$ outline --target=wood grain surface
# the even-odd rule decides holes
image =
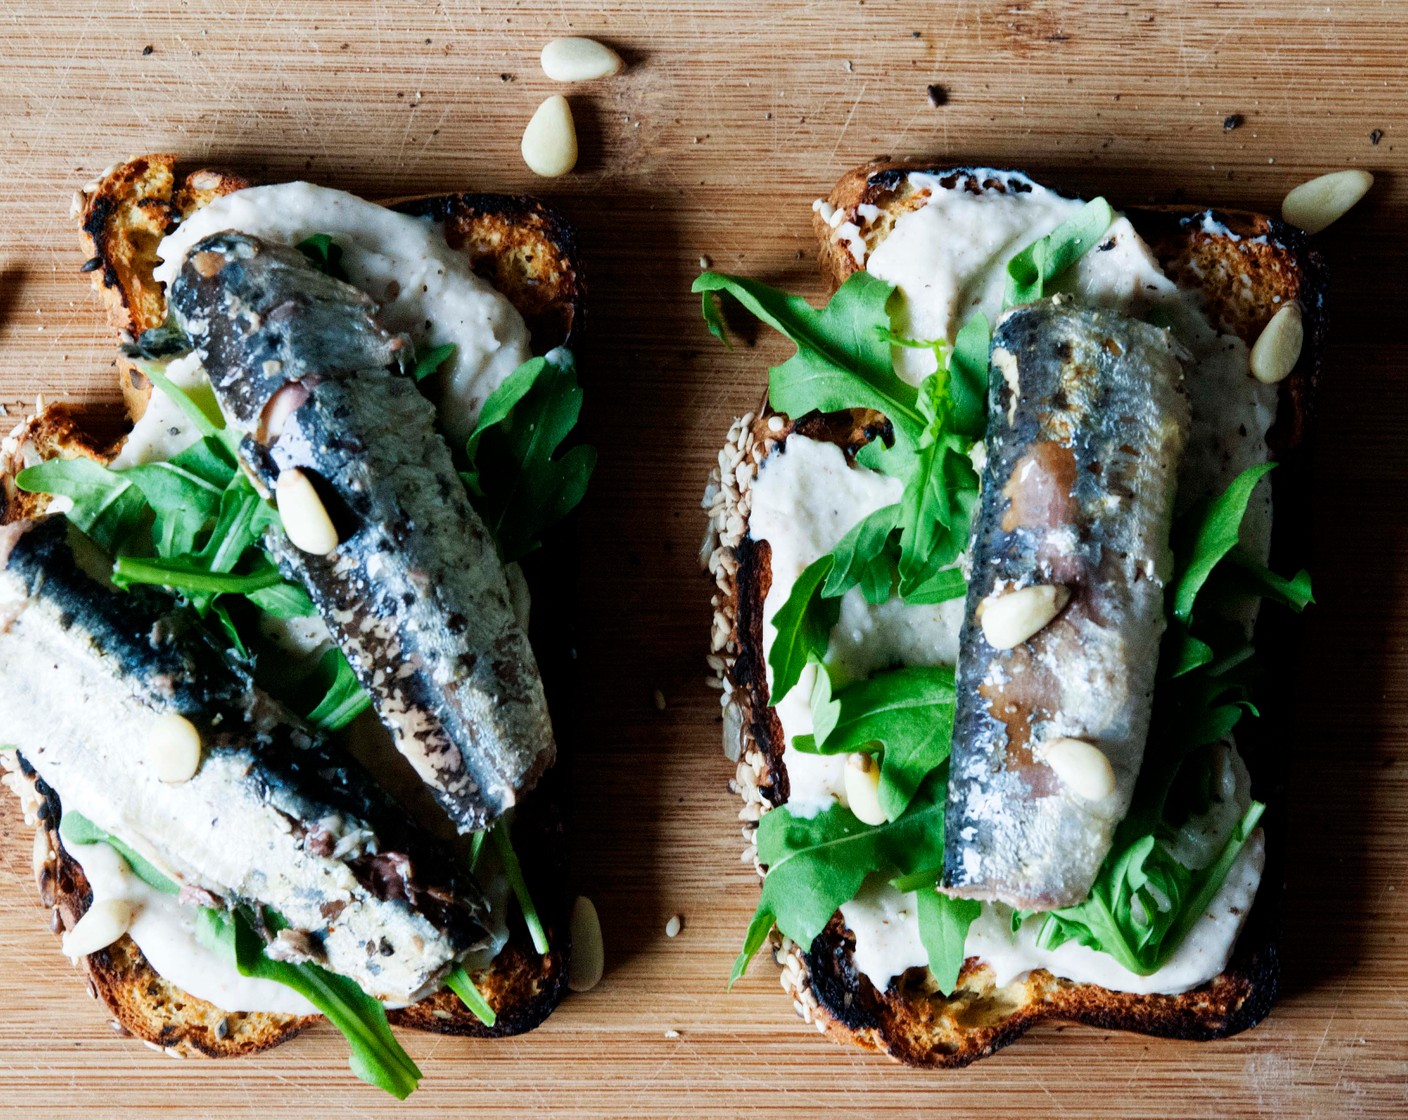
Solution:
[[[28,1117],[211,1116],[791,1116],[1408,1116],[1408,541],[1408,345],[1404,341],[1408,5],[1358,0],[1265,3],[811,2],[314,3],[253,0],[80,4],[30,0],[0,10],[0,398],[17,417],[39,391],[113,406],[112,347],[85,279],[67,205],[70,191],[117,158],[164,149],[273,180],[302,176],[374,197],[462,188],[537,191],[577,223],[592,285],[585,424],[602,457],[584,525],[582,707],[560,713],[584,743],[573,768],[576,883],[602,911],[608,975],[527,1038],[487,1044],[408,1033],[404,1042],[426,1072],[422,1088],[402,1106],[350,1077],[341,1038],[322,1028],[262,1058],[226,1063],[172,1060],[116,1037],[49,935],[30,880],[30,837],[8,799],[0,816],[0,1114]],[[756,404],[776,342],[726,352],[706,335],[687,287],[704,259],[820,297],[808,207],[847,168],[879,153],[1026,168],[1054,184],[1127,202],[1193,200],[1276,209],[1289,186],[1328,169],[1366,166],[1379,177],[1369,201],[1321,239],[1332,269],[1332,337],[1320,402],[1313,569],[1318,591],[1297,696],[1284,940],[1285,996],[1264,1026],[1215,1044],[1174,1043],[1074,1027],[1047,1027],[966,1072],[917,1072],[829,1044],[797,1020],[766,961],[729,995],[723,983],[756,898],[720,748],[717,694],[704,687],[710,584],[698,567],[703,482],[730,418]],[[541,97],[556,91],[536,62],[543,41],[561,34],[592,34],[617,45],[631,65],[621,78],[568,89],[581,133],[581,168],[565,180],[536,181],[518,158],[519,133]],[[671,914],[685,917],[679,938],[663,934]]]

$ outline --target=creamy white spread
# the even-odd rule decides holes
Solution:
[[[234,230],[291,245],[315,234],[328,234],[343,250],[341,263],[350,281],[378,301],[385,326],[410,335],[420,353],[450,342],[458,348],[454,357],[442,370],[443,395],[439,403],[441,424],[453,442],[466,440],[487,396],[530,355],[528,329],[520,314],[506,298],[473,272],[467,253],[450,247],[441,228],[428,221],[402,214],[344,192],[301,182],[251,187],[215,199],[191,215],[160,243],[155,278],[169,287],[192,244],[213,233]]]
[[[855,524],[870,513],[898,501],[903,488],[900,481],[873,471],[849,466],[840,447],[793,434],[784,444],[782,453],[767,457],[752,490],[751,536],[770,543],[772,583],[764,605],[765,648],[770,649],[777,633],[772,621],[804,568],[830,551]],[[876,607],[866,602],[859,588],[853,588],[841,599],[841,616],[832,633],[826,661],[836,684],[861,679],[895,664],[954,664],[964,607],[961,599],[934,606],[912,606],[894,598]],[[845,798],[843,776],[846,757],[793,753],[788,753],[789,808],[796,816],[811,817]],[[813,730],[809,699],[816,670],[808,665],[800,682],[776,706],[787,740]]]
[[[120,853],[105,843],[81,844],[64,841],[65,850],[78,862],[90,884],[94,904],[109,900],[127,901],[133,908],[133,922],[127,931],[154,970],[167,981],[227,1012],[275,1012],[291,1014],[316,1014],[316,1009],[294,990],[272,981],[242,976],[229,959],[198,941],[195,929],[195,908],[181,905],[175,896],[157,890],[136,876]]]
[[[1014,934],[1011,930],[1011,910],[1000,905],[985,905],[966,936],[965,951],[993,971],[993,982],[1000,988],[1040,968],[1070,981],[1096,984],[1111,990],[1143,994],[1175,994],[1194,988],[1221,972],[1254,900],[1265,862],[1264,836],[1258,828],[1247,841],[1208,908],[1167,961],[1147,977],[1123,967],[1111,956],[1072,941],[1050,949],[1037,946],[1040,917],[1028,918]],[[842,916],[857,938],[853,959],[857,968],[882,990],[906,969],[927,966],[927,955],[919,937],[914,893],[902,893],[880,879],[871,877],[854,900],[841,907]]]
[[[198,442],[202,436],[175,398],[153,386],[146,408],[110,465],[116,470],[144,464],[168,461]],[[172,360],[164,366],[163,372],[175,387],[190,393],[210,393],[209,380],[201,364],[200,354],[194,352]]]
[[[1163,317],[1192,355],[1185,378],[1193,407],[1192,434],[1179,475],[1180,503],[1219,493],[1245,468],[1267,459],[1265,436],[1275,416],[1277,391],[1251,377],[1245,343],[1213,326],[1195,296],[1170,282],[1126,218],[1122,217],[1059,284],[1086,304]],[[1084,204],[1025,179],[1031,190],[975,193],[942,187],[935,177],[914,173],[910,184],[931,193],[926,203],[898,218],[891,232],[863,257],[868,271],[896,286],[895,329],[911,338],[952,340],[971,313],[981,310],[994,323],[1001,312],[1008,260],[1079,211]],[[752,489],[749,535],[770,545],[772,581],[764,606],[765,653],[777,636],[771,620],[788,597],[798,576],[867,514],[899,499],[900,482],[847,462],[839,447],[794,434],[764,462]],[[1260,834],[1246,848],[1207,915],[1171,960],[1151,977],[1136,977],[1108,956],[1074,944],[1047,951],[1035,948],[1035,922],[1014,940],[992,936],[1007,920],[987,904],[969,935],[967,949],[1009,980],[1036,967],[1117,990],[1177,993],[1207,981],[1224,968],[1259,881],[1263,858]],[[855,588],[844,597],[840,621],[832,633],[826,661],[839,680],[859,679],[891,665],[956,664],[963,600],[917,608],[895,601],[872,607]],[[856,936],[855,965],[881,988],[907,968],[925,963],[912,901],[882,883],[868,885],[841,913]],[[844,799],[844,758],[801,754],[786,748],[790,812],[807,818]],[[813,670],[776,706],[786,742],[813,729],[809,702]],[[1242,541],[1263,558],[1270,547],[1270,491],[1263,483],[1249,510]],[[895,369],[915,385],[937,367],[931,351],[895,347]],[[1245,769],[1233,753],[1222,769],[1224,792],[1245,808]],[[854,254],[854,236],[840,231],[844,215],[824,204],[815,208]],[[1234,816],[1226,812],[1208,822],[1209,848],[1225,839]],[[863,224],[877,215],[859,213]]]

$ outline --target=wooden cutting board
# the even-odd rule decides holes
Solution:
[[[1404,1116],[1408,1111],[1408,640],[1408,345],[1404,342],[1408,7],[1360,0],[1241,5],[1203,0],[1151,4],[810,2],[503,3],[136,0],[93,6],[27,0],[0,15],[0,399],[17,419],[38,392],[112,404],[111,343],[87,285],[68,211],[69,193],[113,160],[168,149],[273,180],[302,176],[374,197],[464,188],[539,192],[576,222],[592,282],[586,431],[602,452],[585,525],[583,704],[572,714],[586,748],[573,760],[576,882],[600,907],[608,949],[607,978],[526,1038],[487,1044],[411,1034],[404,1040],[426,1080],[398,1113],[519,1117],[920,1115],[1053,1116]],[[1380,176],[1370,200],[1322,239],[1333,270],[1331,342],[1320,405],[1314,608],[1297,696],[1284,945],[1285,995],[1268,1022],[1240,1038],[1201,1046],[1053,1025],[965,1072],[915,1072],[829,1043],[798,1021],[765,961],[730,995],[723,985],[756,897],[721,751],[717,694],[704,687],[710,584],[698,569],[701,488],[730,419],[759,400],[766,365],[786,353],[774,340],[727,352],[706,335],[688,285],[704,261],[820,296],[808,207],[847,168],[880,153],[1026,168],[1056,185],[1125,202],[1195,200],[1275,210],[1289,186],[1328,169],[1365,166]],[[49,935],[31,887],[29,834],[10,803],[0,810],[0,1112],[27,1117],[390,1115],[392,1102],[349,1075],[340,1037],[322,1028],[262,1058],[230,1063],[177,1062],[116,1037]],[[553,85],[536,63],[542,42],[563,33],[599,35],[630,60],[621,78],[568,89],[581,131],[581,167],[565,180],[536,181],[517,156],[521,127]],[[663,933],[673,914],[685,919],[679,938]]]

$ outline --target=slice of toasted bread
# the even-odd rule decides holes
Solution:
[[[163,324],[167,314],[163,287],[153,278],[159,242],[180,221],[215,198],[252,185],[249,180],[230,172],[207,169],[181,171],[174,155],[146,155],[112,167],[74,196],[74,215],[80,221],[89,272],[114,328],[126,337]],[[527,196],[463,193],[406,197],[384,201],[386,206],[440,223],[450,245],[469,254],[475,270],[516,306],[529,326],[535,353],[572,342],[582,330],[585,287],[572,228],[559,214]],[[131,364],[121,360],[122,387],[131,419],[140,418],[151,392],[150,384]]]
[[[124,936],[107,948],[79,959],[78,966],[87,976],[89,995],[104,1002],[113,1016],[112,1027],[175,1056],[235,1056],[267,1049],[293,1037],[319,1020],[318,1016],[228,1012],[183,991],[155,972],[130,937]],[[12,767],[3,779],[20,798],[27,824],[35,826],[34,868],[41,904],[51,910],[51,929],[57,934],[73,927],[92,903],[91,890],[80,865],[66,852],[57,833],[62,810],[56,795],[22,759],[9,756],[4,765]]]
[[[174,156],[150,154],[112,167],[74,196],[74,211],[81,224],[90,275],[111,323],[124,339],[166,322],[165,292],[153,278],[159,242],[178,222],[214,198],[252,184],[238,175],[207,169],[182,172]],[[577,340],[581,330],[585,288],[572,229],[556,212],[527,197],[469,193],[393,200],[385,205],[441,223],[450,245],[471,255],[475,268],[524,314],[537,353]],[[535,900],[553,949],[539,957],[518,915],[510,915],[511,940],[489,967],[471,973],[498,1016],[488,1029],[447,989],[388,1015],[393,1023],[442,1033],[500,1038],[530,1030],[545,1019],[565,994],[568,961],[566,856],[557,782],[544,782],[519,810],[514,842],[530,883],[555,885]],[[261,1013],[230,1015],[158,977],[132,939],[125,936],[107,950],[82,958],[91,993],[106,1004],[117,1028],[176,1055],[236,1056],[265,1049],[293,1037],[319,1018]],[[13,475],[29,464],[57,456],[107,460],[118,450],[88,437],[72,410],[56,402],[16,428],[0,448],[0,524],[42,514],[48,499],[17,490]],[[15,773],[9,779],[36,825],[36,875],[56,933],[73,927],[92,901],[81,867],[64,851],[58,832],[61,809],[57,796],[32,774]],[[141,416],[151,392],[150,382],[130,363],[119,361],[122,387],[130,418]],[[563,686],[544,670],[549,695]],[[537,633],[534,641],[556,642],[561,635]]]
[[[916,1065],[956,1067],[990,1054],[1041,1021],[1056,1019],[1173,1037],[1208,1040],[1245,1030],[1263,1019],[1275,998],[1279,973],[1275,944],[1280,875],[1278,835],[1284,828],[1279,800],[1282,754],[1267,748],[1280,735],[1290,708],[1283,697],[1262,694],[1256,700],[1264,716],[1237,739],[1253,775],[1255,795],[1271,804],[1264,821],[1271,843],[1263,884],[1227,969],[1212,981],[1182,995],[1134,995],[1062,980],[1041,969],[999,988],[991,969],[970,957],[951,996],[939,994],[926,968],[910,969],[881,992],[853,966],[853,937],[838,914],[810,947],[775,938],[784,983],[801,1017],[829,1035]],[[1258,214],[1171,207],[1126,211],[1172,280],[1204,295],[1212,322],[1252,344],[1279,305],[1298,299],[1304,312],[1305,342],[1300,361],[1281,389],[1278,417],[1267,440],[1281,465],[1274,477],[1277,513],[1272,562],[1304,556],[1307,436],[1325,334],[1325,272],[1302,232]],[[732,426],[705,498],[711,521],[705,556],[716,583],[710,661],[722,687],[726,751],[737,761],[735,787],[745,801],[740,817],[750,829],[764,812],[788,799],[782,726],[767,702],[762,610],[771,580],[768,544],[749,537],[750,487],[764,458],[780,449],[793,431],[854,450],[874,436],[876,415],[858,412],[806,417],[777,426],[765,403]],[[851,172],[838,183],[827,202],[862,226],[871,248],[889,232],[898,216],[924,202],[908,174],[917,169],[973,191],[1007,190],[1012,173],[963,168],[938,170],[881,163]],[[822,272],[835,288],[859,267],[846,243],[817,215]],[[1268,657],[1294,661],[1295,630],[1268,611],[1257,627]],[[1273,664],[1268,680],[1284,679]],[[871,220],[857,221],[863,204]]]
[[[15,485],[14,476],[26,467],[51,458],[72,458],[83,457],[105,462],[110,456],[109,448],[91,437],[84,429],[79,418],[68,405],[58,401],[46,406],[41,398],[35,415],[21,423],[0,442],[0,524],[39,516],[48,505],[48,496],[21,491]]]

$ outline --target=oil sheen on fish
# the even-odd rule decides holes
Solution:
[[[1080,309],[1065,296],[1012,310],[1001,322],[993,340],[986,453],[957,678],[958,696],[946,821],[943,887],[956,896],[999,901],[1023,909],[1055,909],[1086,898],[1129,802],[1144,753],[1161,635],[1165,627],[1164,588],[1171,561],[1169,539],[1176,475],[1190,423],[1182,376],[1182,353],[1168,332],[1111,311]],[[1035,585],[1064,589],[1070,600],[1051,622],[1011,649],[993,648],[980,619],[1004,595]]]
[[[318,271],[297,251],[234,232],[210,236],[193,246],[173,285],[170,306],[199,351],[226,417],[245,434],[240,451],[247,465],[272,491],[281,472],[297,468],[311,477],[339,530],[339,546],[325,558],[300,551],[277,529],[267,542],[285,574],[303,582],[397,744],[462,832],[485,829],[534,784],[555,758],[555,742],[537,666],[526,635],[517,621],[495,543],[469,501],[446,444],[435,428],[435,407],[397,366],[410,353],[406,338],[383,330],[368,295]]]
[[[246,673],[228,660],[192,614],[158,591],[120,592],[84,571],[85,540],[57,518],[0,528],[0,742],[13,745],[68,808],[122,840],[181,885],[183,900],[206,905],[273,909],[289,924],[271,943],[270,952],[286,960],[310,960],[354,980],[371,995],[407,1001],[485,939],[483,902],[473,881],[455,876],[437,843],[414,827],[364,771],[330,753],[315,733],[255,687]],[[202,736],[202,757],[194,777],[178,784],[161,781],[151,757],[152,728],[168,712],[190,719]]]

